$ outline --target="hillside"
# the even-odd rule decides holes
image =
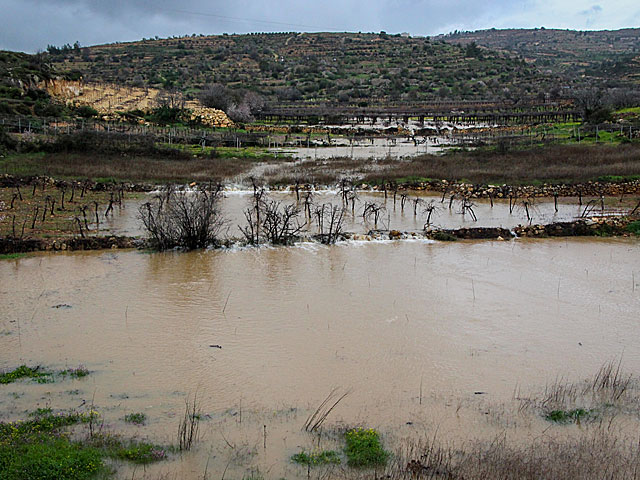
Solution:
[[[38,86],[43,82],[51,79],[55,73],[45,60],[44,55],[30,55],[18,52],[0,51],[0,114],[47,115],[52,115],[56,108],[50,101],[48,94]]]
[[[231,88],[253,90],[273,100],[288,101],[305,100],[359,103],[432,100],[442,98],[464,99],[518,97],[534,95],[558,85],[557,76],[543,73],[510,53],[450,44],[425,38],[413,38],[396,35],[348,33],[278,33],[270,34],[203,36],[150,40],[71,49],[51,49],[50,59],[55,68],[73,77],[82,75],[86,81],[96,81],[137,87],[168,88],[178,89],[192,97],[207,84],[220,83]]]
[[[585,77],[610,87],[615,87],[633,84],[640,85],[640,29],[624,29],[612,31],[582,31],[547,29],[514,29],[500,30],[494,29],[471,32],[456,32],[452,34],[438,36],[437,39],[456,44],[468,45],[474,42],[478,45],[495,50],[524,57],[528,63],[537,67],[542,71],[559,74],[566,78],[577,78]]]

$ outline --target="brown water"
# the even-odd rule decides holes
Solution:
[[[310,448],[314,439],[300,430],[306,418],[333,388],[351,392],[328,418],[326,426],[361,425],[379,428],[389,445],[395,439],[417,437],[438,428],[442,437],[461,439],[489,436],[506,428],[500,414],[483,415],[511,398],[515,387],[538,389],[560,375],[572,380],[590,376],[606,361],[621,355],[628,370],[640,372],[640,242],[630,239],[571,239],[530,241],[433,243],[427,242],[358,243],[327,247],[306,244],[295,247],[183,253],[144,254],[135,251],[37,255],[21,259],[0,261],[0,370],[26,363],[58,368],[86,365],[93,373],[85,379],[44,385],[22,382],[0,388],[0,409],[3,419],[19,417],[37,406],[68,408],[93,400],[112,429],[172,444],[186,396],[197,392],[204,414],[202,440],[194,452],[150,467],[147,478],[201,478],[208,459],[214,479],[227,467],[227,478],[239,478],[257,468],[267,478],[304,478],[307,472],[287,460],[302,447]],[[124,413],[144,411],[150,419],[147,427],[134,427],[123,424]],[[131,467],[123,466],[121,472],[131,478]],[[268,431],[264,449],[264,424]]]

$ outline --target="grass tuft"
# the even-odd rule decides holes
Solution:
[[[577,408],[572,410],[553,410],[545,414],[545,418],[549,421],[562,424],[573,423],[579,423],[583,420],[589,419],[594,417],[594,410],[586,410],[582,408]]]
[[[345,453],[347,457],[349,466],[363,468],[386,465],[390,455],[387,451],[384,450],[381,442],[379,433],[373,429],[369,429],[355,428],[347,431],[345,436],[346,442]]]
[[[7,384],[12,383],[23,378],[31,378],[40,383],[49,383],[53,381],[51,377],[54,373],[43,370],[41,370],[39,366],[33,368],[25,365],[21,365],[17,369],[0,374],[0,384]]]
[[[127,414],[123,417],[125,422],[130,423],[137,425],[144,425],[147,419],[146,414],[139,412],[141,413],[133,413]]]
[[[308,452],[303,451],[292,456],[291,460],[295,463],[308,466],[314,466],[334,464],[340,464],[341,462],[338,452],[331,450],[323,450]]]
[[[629,223],[626,228],[629,232],[634,234],[636,235],[640,235],[640,220],[636,221],[634,221]]]

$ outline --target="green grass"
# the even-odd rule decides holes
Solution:
[[[52,378],[53,372],[41,370],[39,366],[33,368],[25,365],[22,365],[11,371],[5,372],[0,374],[0,384],[8,384],[24,378],[29,378],[33,379],[39,383],[49,383],[54,380]]]
[[[626,230],[636,235],[640,235],[640,221],[632,221],[634,222],[630,222],[626,227]]]
[[[341,462],[338,452],[331,450],[323,450],[310,452],[302,451],[292,456],[291,459],[293,462],[301,465],[314,466],[333,464],[340,464]]]
[[[19,176],[42,175],[42,170],[39,165],[46,155],[44,152],[38,152],[36,153],[17,153],[8,155],[4,158],[0,158],[0,173],[4,173]]]
[[[631,113],[640,114],[640,107],[632,107],[628,108],[624,108],[616,111],[614,113],[618,114]]]
[[[11,371],[5,372],[0,374],[0,384],[8,384],[26,378],[30,378],[39,383],[51,383],[55,381],[56,375],[64,377],[69,376],[73,378],[83,378],[90,374],[90,371],[81,365],[79,367],[62,370],[57,372],[41,369],[40,366],[34,367],[29,367],[25,365],[22,365]]]
[[[127,414],[123,417],[125,422],[130,423],[137,425],[144,425],[147,419],[146,414],[139,412],[141,413],[133,413]]]
[[[602,182],[616,183],[640,180],[640,175],[605,175],[597,177],[597,181]]]
[[[125,444],[121,444],[117,447],[109,452],[109,456],[123,460],[126,460],[138,464],[148,464],[166,458],[166,451],[162,448],[153,444],[145,442],[131,441]]]
[[[67,369],[60,372],[60,376],[61,375],[65,376],[68,375],[74,378],[82,378],[87,376],[91,373],[90,372],[87,368],[82,365],[78,366],[80,367],[75,368]]]
[[[57,438],[44,435],[19,444],[0,444],[0,477],[5,480],[80,480],[94,478],[101,471],[105,469],[101,452],[97,449],[80,444],[63,437]]]
[[[564,424],[573,423],[580,423],[581,420],[585,420],[594,416],[594,412],[591,410],[587,410],[580,408],[570,410],[554,410],[549,412],[545,414],[545,418],[549,421],[556,423]]]
[[[19,259],[27,256],[27,254],[25,253],[13,253],[9,254],[0,254],[0,260],[10,260]]]
[[[230,159],[233,158],[238,158],[256,160],[260,161],[275,160],[276,156],[268,152],[267,148],[257,147],[242,147],[238,148],[232,147],[211,147],[207,146],[203,148],[198,145],[187,145],[177,144],[159,143],[158,145],[164,148],[173,148],[179,150],[188,152],[195,156]]]
[[[83,423],[87,423],[98,417],[98,412],[81,413],[73,411],[56,413],[50,408],[43,408],[32,412],[27,420],[12,422],[0,422],[0,478],[4,480],[78,480],[94,478],[101,473],[109,474],[105,466],[104,459],[108,457],[140,464],[146,464],[166,458],[167,453],[165,449],[150,443],[133,440],[123,440],[113,435],[95,435],[82,442],[74,441],[64,428]]]
[[[361,468],[365,468],[377,466],[382,466],[386,464],[390,456],[389,452],[385,451],[381,442],[379,433],[373,429],[369,429],[356,428],[347,431],[345,435],[346,442],[345,453],[347,457],[349,466]]]
[[[432,237],[434,240],[441,241],[446,241],[448,242],[453,241],[457,241],[457,237],[445,232],[435,232]]]

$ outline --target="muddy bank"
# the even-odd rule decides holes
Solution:
[[[617,217],[551,223],[544,225],[520,225],[511,229],[499,227],[466,227],[455,229],[443,229],[435,228],[424,231],[373,230],[365,234],[346,232],[336,235],[336,241],[346,241],[350,240],[361,241],[389,240],[426,239],[441,241],[451,241],[459,239],[474,240],[499,239],[504,240],[517,237],[544,238],[553,237],[626,236],[632,235],[628,229],[630,219]],[[0,254],[22,253],[37,251],[67,251],[142,248],[152,248],[149,240],[136,237],[120,236],[98,236],[85,238],[70,236],[65,238],[51,239],[23,239],[7,237],[0,238]],[[299,242],[327,243],[326,234],[315,234],[306,236],[295,236],[285,245],[292,245]],[[246,246],[246,241],[231,238],[224,241],[221,245],[228,248],[234,246]]]
[[[568,222],[556,222],[544,225],[520,225],[511,229],[496,227],[467,227],[455,229],[441,229],[437,228],[429,229],[423,232],[403,232],[396,230],[387,231],[379,230],[370,231],[367,235],[345,234],[345,238],[359,240],[374,240],[389,239],[393,240],[419,238],[424,238],[443,241],[450,241],[458,239],[478,240],[487,239],[508,239],[518,237],[544,238],[553,237],[616,236],[631,236],[628,227],[630,220],[625,218],[604,218],[591,220],[579,220]]]
[[[122,182],[114,183],[96,182],[89,179],[80,181],[78,180],[63,180],[45,176],[16,176],[8,174],[0,175],[0,188],[11,188],[31,186],[36,185],[40,187],[45,186],[60,188],[76,188],[79,192],[83,189],[93,191],[110,191],[116,189],[131,192],[150,192],[158,188],[156,185],[148,183],[138,183]]]
[[[68,236],[70,237],[55,239],[23,239],[6,237],[0,239],[0,254],[24,253],[38,251],[67,251],[90,250],[142,248],[147,242],[138,238],[121,236],[100,236],[83,238]]]
[[[386,191],[392,196],[394,191],[419,191],[444,193],[446,197],[489,198],[497,199],[543,197],[613,197],[627,195],[640,195],[640,179],[618,182],[603,182],[599,181],[573,184],[509,185],[491,185],[450,182],[446,180],[434,180],[417,182],[387,183],[383,185],[373,185],[365,183],[355,183],[355,188],[367,191]],[[46,184],[53,187],[76,188],[97,191],[109,191],[115,189],[131,192],[151,192],[158,189],[159,184],[122,182],[112,183],[96,182],[88,179],[80,181],[57,179],[45,176],[18,176],[3,174],[0,178],[0,188],[11,188]],[[269,185],[272,190],[283,191],[311,191],[337,189],[339,185],[304,184],[283,184]],[[206,184],[193,182],[189,185],[193,187]]]
[[[444,193],[448,196],[455,195],[459,197],[482,198],[502,198],[551,197],[616,196],[640,194],[640,180],[636,180],[621,182],[590,182],[574,184],[511,185],[477,185],[465,183],[457,183],[444,180],[433,180],[424,182],[409,182],[401,183],[396,186],[389,183],[385,185],[376,185],[360,184],[358,188],[379,191],[386,190],[391,193],[395,188],[399,191],[406,190],[420,190]]]

